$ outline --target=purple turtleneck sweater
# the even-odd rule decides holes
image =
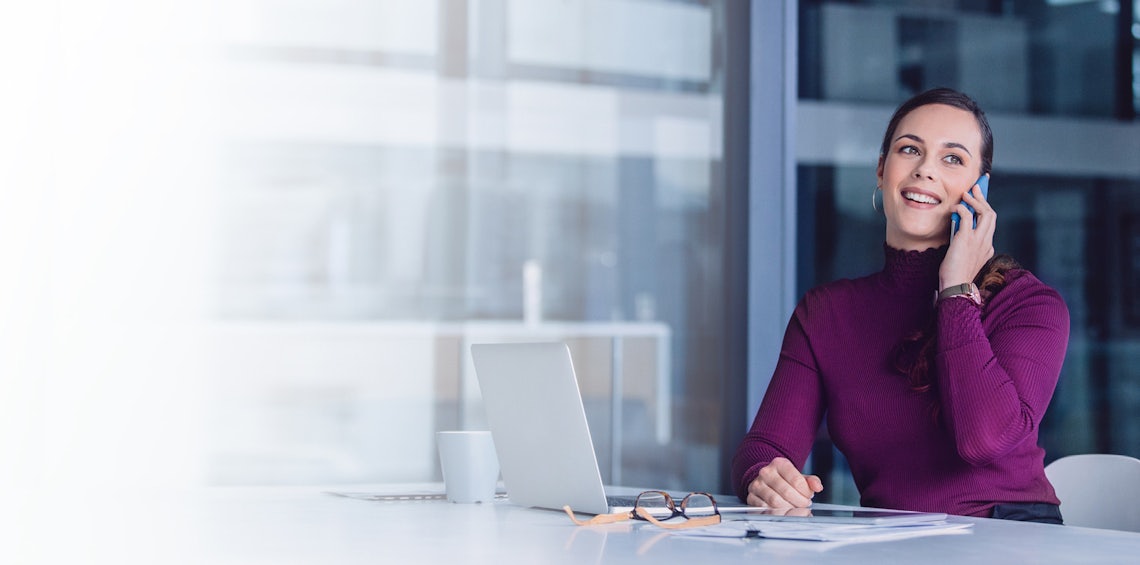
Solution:
[[[733,481],[742,499],[761,468],[779,455],[788,458],[801,470],[809,454],[821,419],[826,415],[829,435],[848,461],[864,506],[987,516],[994,504],[1009,502],[1059,503],[1043,469],[1044,450],[1037,445],[1039,425],[1058,381],[1069,334],[1069,313],[1059,294],[1023,269],[1007,272],[1005,286],[981,307],[961,297],[932,302],[946,248],[904,252],[885,246],[886,262],[883,271],[860,279],[836,281],[810,290],[797,306],[788,325],[775,373],[751,428],[738,449],[732,465]],[[896,348],[908,335],[925,327],[934,315],[938,334],[930,378],[936,391],[917,393],[895,367]],[[938,403],[938,417],[931,407]]]

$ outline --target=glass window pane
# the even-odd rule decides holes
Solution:
[[[874,0],[856,3],[823,1],[801,3],[800,98],[840,101],[891,103],[935,86],[949,86],[971,94],[990,112],[1114,117],[1115,52],[1118,6],[1115,1],[1045,2],[1034,0],[1003,2],[898,2],[891,0]]]
[[[341,0],[330,6],[245,0],[229,25],[223,105],[226,117],[217,302],[222,329],[214,420],[212,477],[216,482],[423,481],[439,478],[433,431],[486,426],[467,348],[472,342],[566,340],[572,350],[605,481],[675,488],[718,483],[723,324],[723,218],[722,75],[723,3],[633,0],[428,2],[402,12],[403,3]],[[390,15],[418,31],[394,30]],[[260,368],[256,377],[243,373],[253,362]]]

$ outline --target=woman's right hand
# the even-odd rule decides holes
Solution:
[[[802,475],[791,461],[782,457],[777,457],[769,464],[761,469],[757,477],[749,484],[747,500],[748,505],[776,508],[801,508],[810,506],[814,494],[823,490],[822,482],[817,475]]]

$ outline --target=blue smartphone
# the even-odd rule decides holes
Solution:
[[[989,178],[987,175],[983,175],[974,183],[979,186],[981,190],[983,198],[988,199],[988,192]],[[958,231],[960,223],[960,216],[957,212],[953,212],[951,217],[952,227],[952,233],[956,233]],[[972,214],[975,210],[968,204],[965,204]],[[976,229],[976,217],[974,215],[972,227]]]

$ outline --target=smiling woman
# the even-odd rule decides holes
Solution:
[[[847,458],[864,506],[999,517],[1015,514],[1022,519],[1060,523],[1058,501],[1044,474],[1037,430],[1057,384],[1069,332],[1068,310],[1059,294],[1005,256],[994,257],[993,239],[998,217],[974,181],[990,171],[994,142],[984,113],[970,97],[946,88],[921,93],[899,107],[888,124],[876,172],[886,218],[885,265],[880,272],[854,280],[843,279],[810,290],[798,305],[787,328],[779,362],[760,409],[732,464],[738,496],[752,504],[780,507],[805,507],[824,486],[819,476],[800,474],[824,413],[832,439]],[[951,232],[951,214],[970,215],[975,210],[977,222],[962,222],[959,231]]]

